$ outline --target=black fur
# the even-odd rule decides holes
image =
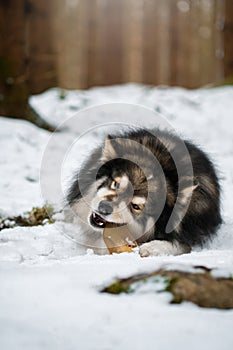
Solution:
[[[145,168],[152,172],[156,180],[159,185],[150,203],[149,210],[145,215],[150,215],[154,216],[156,213],[156,204],[159,200],[164,187],[159,176],[156,178],[157,171],[151,157],[146,151],[138,152],[137,147],[130,144],[127,150],[127,141],[124,145],[124,139],[135,141],[149,149],[157,159],[162,168],[166,181],[167,189],[166,202],[162,211],[155,225],[154,230],[149,237],[145,235],[146,240],[140,239],[140,243],[158,239],[158,240],[177,241],[188,246],[201,245],[214,234],[221,223],[220,204],[220,188],[218,179],[213,164],[205,153],[189,141],[183,141],[177,136],[164,131],[155,130],[152,135],[150,131],[138,129],[140,130],[127,131],[123,134],[110,136],[111,142],[117,156],[115,160],[102,160],[102,146],[93,152],[78,174],[75,175],[67,196],[67,202],[71,206],[85,194],[93,178],[93,174],[97,174],[97,180],[103,176],[112,177],[113,170],[119,173],[127,173],[131,183],[135,189],[136,194],[140,194],[140,190],[145,194],[147,190],[147,182],[144,173],[132,161],[120,158],[128,153],[140,157],[140,164],[144,164]],[[174,207],[175,202],[179,199],[179,192],[189,187],[192,182],[196,186],[191,195],[191,199],[188,209],[179,226],[166,234],[166,227]],[[189,167],[188,159],[184,157],[183,148],[183,143],[185,144],[191,159],[193,170],[193,179],[187,178]],[[171,153],[169,147],[171,145],[175,145]],[[80,193],[79,180],[82,184],[82,190]],[[179,212],[175,216],[174,220],[178,220]],[[180,211],[183,207],[180,203]],[[179,177],[177,170],[180,169]],[[174,161],[174,155],[176,160],[176,165]]]

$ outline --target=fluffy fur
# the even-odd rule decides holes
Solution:
[[[156,130],[151,131],[138,129],[129,131],[122,134],[108,136],[104,144],[91,154],[80,171],[76,173],[67,195],[67,202],[75,214],[80,217],[87,239],[85,244],[93,248],[97,252],[107,253],[102,238],[104,225],[108,222],[115,223],[119,225],[127,224],[140,246],[140,252],[141,256],[169,254],[175,255],[189,252],[192,247],[197,245],[202,246],[216,231],[221,222],[220,207],[220,187],[213,164],[205,153],[189,141],[183,141],[177,136],[165,131]]]

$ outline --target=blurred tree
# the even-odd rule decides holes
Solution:
[[[30,1],[26,0],[1,0],[0,3],[0,72],[0,115],[16,118],[22,118],[32,122],[43,128],[49,130],[53,130],[53,127],[40,117],[32,108],[28,102],[30,92],[28,86],[29,86],[28,81],[29,76],[28,72],[29,58],[29,44],[28,39],[29,31],[27,17],[31,10],[30,5]]]
[[[231,83],[233,83],[233,1],[231,0],[225,0],[225,15],[224,36],[224,50],[225,48],[224,57],[224,73],[226,80],[227,78],[231,80]]]
[[[79,0],[0,0],[0,115],[23,118],[34,122],[46,128],[51,128],[32,109],[28,103],[29,95],[38,93],[55,86],[71,89],[77,89],[100,85],[108,85],[132,82],[151,84],[177,85],[192,88],[215,82],[222,83],[223,78],[233,75],[233,0],[181,0],[119,0],[115,1]]]

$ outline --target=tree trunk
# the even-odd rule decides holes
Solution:
[[[226,0],[225,3],[225,16],[224,37],[224,44],[225,48],[224,61],[224,72],[225,78],[232,77],[233,79],[233,39],[232,41],[233,35],[233,1],[231,0]]]
[[[27,15],[30,11],[30,4],[29,0],[1,0],[0,5],[0,30],[1,34],[0,47],[0,115],[9,117],[25,119],[34,123],[41,127],[51,131],[55,129],[41,118],[32,108],[28,102],[30,92],[28,88],[28,76],[29,46],[28,37],[29,33],[28,26]]]

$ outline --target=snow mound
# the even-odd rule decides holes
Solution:
[[[191,271],[193,267],[203,265],[212,269],[215,276],[233,276],[233,208],[232,204],[233,182],[233,142],[232,133],[233,87],[226,87],[211,89],[187,90],[179,88],[155,88],[133,84],[119,86],[96,88],[85,91],[62,91],[58,89],[51,89],[40,95],[31,97],[31,103],[43,117],[57,126],[67,121],[67,127],[53,135],[54,143],[47,152],[51,134],[24,121],[0,118],[0,161],[1,167],[0,188],[0,215],[4,217],[18,215],[35,207],[45,205],[47,199],[41,188],[40,180],[42,163],[46,152],[50,166],[47,176],[52,180],[57,173],[56,157],[59,152],[64,156],[81,131],[89,128],[101,121],[108,122],[108,113],[89,113],[85,119],[81,114],[89,107],[109,103],[120,103],[135,104],[147,107],[166,118],[178,133],[198,144],[209,153],[217,167],[221,179],[222,193],[222,208],[224,223],[215,238],[203,250],[197,249],[188,255],[176,256],[140,258],[137,252],[107,256],[97,256],[67,237],[66,233],[72,228],[61,220],[54,223],[35,227],[20,227],[5,229],[0,232],[0,348],[5,350],[38,349],[128,349],[155,348],[159,350],[174,348],[195,350],[203,348],[231,350],[233,343],[232,327],[233,311],[204,310],[188,303],[177,306],[169,306],[170,296],[166,293],[156,294],[152,291],[145,294],[114,296],[99,294],[98,290],[116,277],[126,277],[135,273],[148,272],[161,268],[171,268]],[[64,172],[61,177],[63,185],[58,197],[62,198],[68,180],[92,148],[103,139],[103,133],[100,129],[80,140],[78,148],[72,149],[72,157],[67,156],[63,165]],[[75,126],[68,119],[79,112]],[[121,117],[130,122],[130,115]],[[63,207],[61,200],[57,208]],[[148,126],[147,120],[140,119]]]

